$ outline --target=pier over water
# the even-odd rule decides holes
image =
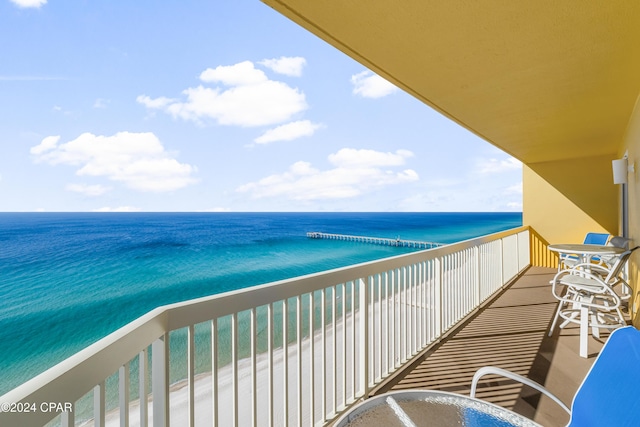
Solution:
[[[442,243],[419,241],[399,239],[399,237],[395,239],[372,237],[348,235],[317,232],[307,232],[307,237],[317,239],[326,239],[350,241],[364,243],[403,247],[409,247],[425,249],[430,249],[442,246],[444,245]]]

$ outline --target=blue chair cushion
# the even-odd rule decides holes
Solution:
[[[628,426],[640,426],[640,400],[638,396],[638,386],[640,382],[640,332],[631,326],[627,326],[616,330],[612,333],[588,373],[574,398],[569,426],[575,427]]]
[[[609,237],[609,234],[605,233],[597,233],[589,232],[591,233],[587,233],[583,242],[585,244],[604,245],[606,244]]]

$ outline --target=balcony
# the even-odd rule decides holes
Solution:
[[[143,316],[3,396],[0,402],[35,403],[35,413],[0,413],[0,425],[40,426],[52,421],[52,425],[192,426],[197,425],[325,425],[366,396],[392,389],[424,387],[467,393],[474,369],[489,364],[509,368],[546,384],[568,403],[591,361],[577,357],[577,331],[567,329],[551,340],[545,335],[555,307],[548,285],[553,269],[529,268],[535,234],[527,226],[447,246],[161,307]],[[556,417],[552,404],[509,384],[491,383],[479,396],[504,405],[551,426]],[[42,411],[42,403],[61,403],[59,407]],[[598,352],[597,342],[589,351]]]
[[[550,291],[549,282],[557,271],[553,268],[531,267],[512,284],[501,291],[469,319],[458,326],[439,343],[426,351],[371,393],[373,395],[390,391],[418,388],[423,389],[434,389],[469,395],[471,380],[476,370],[485,365],[497,366],[525,376],[545,386],[569,406],[573,397],[608,335],[604,334],[600,340],[589,337],[589,359],[578,357],[579,339],[579,327],[570,326],[548,338],[548,332],[557,304]],[[478,397],[527,416],[542,425],[550,427],[567,425],[568,416],[555,402],[529,388],[505,379],[488,378],[478,390]]]

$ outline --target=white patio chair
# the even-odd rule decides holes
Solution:
[[[620,274],[620,289],[619,291],[614,288],[623,301],[629,300],[631,293],[631,288],[626,281],[624,267]],[[619,236],[614,236],[608,241],[607,246],[612,246],[628,250],[631,240],[627,238]],[[618,256],[614,255],[601,255],[599,263],[603,265],[608,269],[612,269]]]
[[[570,323],[576,323],[581,325],[581,356],[586,352],[585,324],[591,327],[596,337],[600,328],[614,329],[627,324],[620,309],[621,303],[621,298],[613,288],[617,286],[621,286],[630,292],[630,287],[619,275],[631,255],[639,246],[625,252],[618,256],[610,270],[604,265],[588,263],[580,263],[571,268],[565,269],[557,273],[552,281],[552,293],[559,302],[549,333],[550,337],[553,333],[559,318],[565,319],[559,328],[563,328]]]
[[[606,246],[611,246],[623,249],[628,250],[630,245],[631,239],[620,236],[613,236],[606,244]],[[616,255],[604,255],[604,254],[599,257],[599,264],[603,264],[608,266],[610,269],[613,264],[618,256]]]
[[[474,399],[480,378],[489,374],[503,376],[527,385],[543,393],[561,406],[571,416],[567,427],[638,426],[640,418],[640,401],[637,397],[637,386],[640,382],[640,332],[630,325],[616,330],[611,334],[577,391],[570,408],[543,386],[527,378],[503,369],[490,366],[479,369],[473,377],[470,396]]]
[[[620,236],[614,236],[608,241],[607,245],[613,246],[625,249],[629,249],[629,245],[631,241],[631,239]]]

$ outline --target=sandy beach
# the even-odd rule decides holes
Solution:
[[[334,329],[330,327],[326,327],[325,340],[326,368],[324,382],[322,376],[322,335],[320,329],[314,332],[314,423],[320,422],[323,397],[321,387],[325,385],[326,412],[330,414],[334,410],[333,395],[335,389],[338,408],[342,405],[342,371],[340,358],[345,354],[347,362],[347,379],[346,392],[347,396],[351,394],[353,380],[350,361],[352,357],[350,345],[343,351],[342,344],[343,324],[342,318],[338,318],[336,324],[336,343],[337,373],[338,381],[334,385],[332,362]],[[273,398],[269,400],[269,385],[268,356],[265,352],[256,356],[257,414],[257,425],[269,425],[269,404],[273,404],[273,425],[277,426],[284,425],[284,367],[283,348],[273,350]],[[310,341],[308,337],[301,341],[301,367],[298,369],[298,343],[289,344],[287,361],[288,369],[287,381],[288,387],[289,425],[298,425],[298,372],[301,372],[302,396],[308,396],[311,385],[311,362]],[[251,425],[252,411],[252,397],[251,358],[238,360],[238,426]],[[195,406],[195,426],[210,427],[212,423],[212,392],[211,373],[197,375],[194,384]],[[232,366],[228,365],[218,369],[218,425],[224,426],[233,425],[232,394]],[[188,382],[184,380],[171,385],[170,394],[170,422],[172,426],[188,426]],[[138,399],[129,403],[130,427],[140,427],[140,404]],[[119,427],[119,410],[108,411],[106,418],[106,427]],[[311,409],[308,401],[302,401],[302,425],[311,425],[310,418]],[[346,331],[347,344],[351,339],[352,317],[347,312]],[[151,396],[148,401],[149,426],[153,426],[153,401]],[[93,425],[93,420],[89,420],[81,424],[83,427]]]

